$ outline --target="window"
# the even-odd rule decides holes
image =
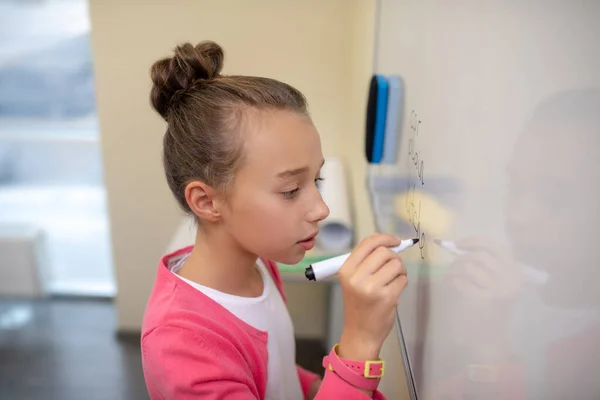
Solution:
[[[83,0],[0,1],[0,226],[11,226],[10,232],[18,232],[18,227],[39,229],[40,242],[47,256],[41,268],[45,286],[51,293],[113,296],[114,291],[105,189],[103,182],[97,117],[95,107],[93,67],[87,2]]]

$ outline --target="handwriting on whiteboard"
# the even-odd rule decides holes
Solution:
[[[410,118],[410,126],[412,133],[408,143],[408,189],[406,197],[406,210],[409,222],[415,231],[416,237],[420,239],[419,244],[421,258],[424,260],[425,234],[422,230],[420,221],[421,211],[421,201],[417,202],[415,197],[417,184],[420,183],[419,187],[425,184],[424,173],[424,162],[418,147],[419,132],[422,122],[418,113],[413,109]],[[416,172],[416,179],[412,178]]]

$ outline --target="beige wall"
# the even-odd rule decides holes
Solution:
[[[295,85],[307,96],[314,121],[321,132],[325,153],[345,156],[349,149],[338,144],[346,142],[350,79],[349,57],[352,9],[345,0],[282,1],[278,0],[248,1],[176,1],[148,2],[141,8],[138,1],[92,0],[90,5],[92,25],[97,95],[114,252],[114,261],[119,292],[117,300],[119,327],[123,329],[139,329],[143,310],[153,280],[157,262],[180,220],[180,214],[164,181],[160,158],[163,122],[150,108],[148,98],[150,83],[148,70],[153,61],[168,54],[175,45],[183,41],[215,40],[224,47],[226,55],[224,72],[274,77]]]
[[[148,100],[150,85],[148,70],[153,61],[169,54],[174,46],[183,41],[216,40],[226,51],[224,73],[268,76],[286,81],[300,89],[308,99],[312,116],[321,134],[325,154],[343,157],[350,167],[359,239],[372,232],[373,226],[364,185],[363,131],[365,99],[371,68],[374,14],[374,0],[247,0],[139,2],[132,0],[91,0],[90,8],[98,106],[117,283],[119,292],[116,300],[119,330],[139,330],[143,312],[154,277],[157,262],[182,218],[164,181],[160,157],[163,122],[150,108]],[[307,298],[326,298],[321,289],[305,289]],[[301,321],[309,320],[300,314],[301,306],[290,311]],[[313,328],[307,331],[309,336],[317,335]],[[395,376],[399,372],[392,370],[387,373]]]

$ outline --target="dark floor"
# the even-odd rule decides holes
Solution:
[[[20,301],[0,299],[0,400],[127,400],[148,399],[141,368],[138,339],[134,336],[118,339],[115,334],[115,312],[111,302],[83,300]],[[297,341],[297,362],[307,369],[322,372],[321,362],[324,352],[319,343],[314,341]]]

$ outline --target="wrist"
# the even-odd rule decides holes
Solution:
[[[340,356],[339,348],[339,344],[332,349],[328,355],[323,358],[323,367],[331,371],[347,383],[355,387],[360,390],[368,396],[372,397],[373,392],[379,384],[380,380],[384,373],[385,365],[383,360],[353,360]]]
[[[381,346],[377,341],[370,339],[358,334],[344,331],[341,336],[338,349],[338,355],[343,358],[360,361],[377,360],[379,357]]]

